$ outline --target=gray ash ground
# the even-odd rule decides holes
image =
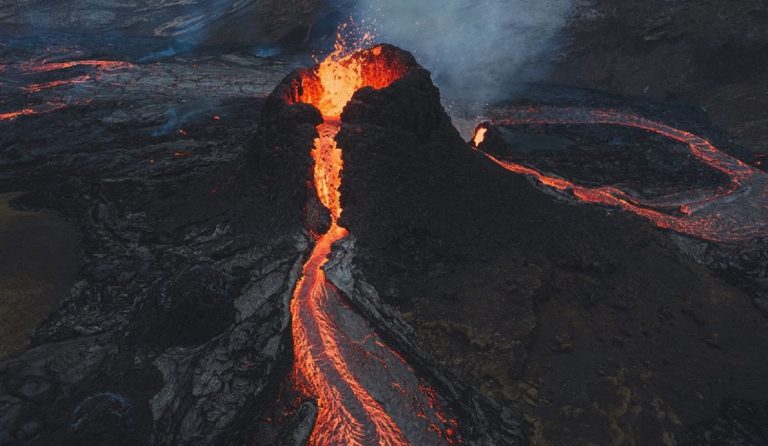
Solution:
[[[319,115],[307,107],[262,111],[268,94],[300,59],[288,56],[266,60],[234,49],[226,54],[198,52],[138,64],[141,55],[124,51],[134,68],[106,73],[88,83],[29,93],[17,88],[24,83],[75,77],[82,71],[47,73],[44,78],[16,78],[2,85],[2,113],[52,100],[71,104],[49,113],[0,122],[0,192],[29,191],[13,202],[17,208],[54,211],[76,226],[83,265],[74,280],[58,286],[59,308],[42,321],[23,351],[0,361],[0,444],[301,444],[311,428],[312,403],[296,408],[287,377],[292,360],[288,304],[301,264],[312,242],[304,229],[312,140]],[[345,112],[339,142],[344,149],[343,222],[356,238],[340,248],[336,278],[354,306],[429,379],[457,413],[466,438],[500,434],[498,444],[514,444],[523,430],[531,444],[765,444],[768,320],[755,303],[765,296],[766,250],[759,240],[747,246],[719,246],[666,234],[642,220],[620,212],[559,201],[473,152],[452,127],[429,80],[422,76],[381,91],[361,90]],[[527,160],[594,182],[623,179],[636,188],[715,187],[721,179],[696,167],[670,181],[689,161],[659,151],[658,141],[637,132],[605,132],[592,128],[542,135],[540,128],[515,135],[522,149],[546,136],[581,149]],[[702,117],[676,105],[613,98],[613,104],[690,127],[707,137],[720,138]],[[3,64],[51,56],[47,49],[29,46],[22,52],[3,51]],[[574,96],[596,103],[606,100],[593,92],[569,91],[551,99],[567,105]],[[77,58],[107,58],[80,46]],[[595,150],[612,160],[595,164]],[[582,172],[575,154],[588,155]],[[612,168],[632,166],[623,176]]]

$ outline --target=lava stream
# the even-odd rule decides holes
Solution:
[[[133,68],[135,66],[129,62],[108,60],[80,60],[60,62],[44,61],[31,61],[21,62],[11,66],[13,68],[4,67],[4,71],[8,71],[14,74],[25,76],[34,75],[78,67],[90,68],[89,72],[65,79],[58,79],[50,81],[35,83],[19,87],[23,90],[30,93],[36,93],[48,89],[64,86],[78,85],[96,79],[100,79],[104,73],[109,73]]]
[[[720,151],[709,141],[692,133],[646,118],[616,111],[576,108],[530,107],[509,109],[507,116],[493,121],[496,126],[592,124],[613,125],[636,128],[661,135],[687,145],[692,155],[705,164],[727,175],[730,179],[730,186],[726,191],[713,194],[703,198],[693,192],[687,199],[679,198],[673,201],[636,199],[615,186],[586,187],[578,185],[568,180],[544,173],[533,168],[485,154],[490,159],[507,170],[532,177],[545,186],[564,192],[570,191],[577,199],[589,203],[616,206],[650,220],[659,227],[672,230],[679,233],[717,242],[735,242],[768,236],[768,174]],[[481,125],[476,131],[473,140],[473,147],[482,148],[487,129]],[[660,210],[677,207],[679,215],[670,215]]]
[[[122,61],[96,60],[75,60],[77,61],[55,62],[46,61],[38,62],[23,62],[16,65],[16,69],[23,73],[40,73],[71,68],[79,66],[84,66],[93,67],[100,71],[111,71],[132,68],[133,64]]]
[[[40,105],[32,106],[22,109],[10,112],[0,113],[0,121],[12,121],[20,117],[38,115],[55,111],[68,106],[69,105],[78,105],[84,102],[64,103],[66,102],[49,102]]]
[[[316,244],[304,267],[291,301],[292,329],[294,344],[294,382],[301,392],[318,400],[318,415],[310,440],[311,445],[372,445],[447,444],[457,442],[456,423],[444,415],[433,390],[420,381],[415,372],[398,353],[386,346],[368,322],[345,303],[339,290],[327,281],[323,268],[334,243],[349,235],[338,221],[342,211],[339,189],[343,164],[341,150],[334,139],[340,128],[339,115],[356,90],[365,86],[383,88],[404,74],[403,68],[383,59],[381,47],[357,52],[345,57],[341,55],[342,48],[338,44],[336,52],[318,66],[314,72],[304,78],[300,100],[315,105],[324,116],[325,122],[318,126],[318,135],[312,155],[314,162],[314,191],[331,215],[331,228],[316,239]]]

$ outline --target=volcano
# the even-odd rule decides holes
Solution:
[[[345,54],[346,49],[339,43],[334,53],[314,68],[298,70],[286,78],[271,96],[264,115],[291,115],[294,107],[304,110],[306,104],[318,111],[322,120],[317,123],[314,144],[305,218],[308,231],[315,236],[315,246],[305,264],[291,303],[294,361],[292,381],[305,396],[317,399],[317,416],[309,444],[454,444],[462,441],[456,419],[446,412],[446,402],[405,358],[411,355],[420,356],[417,350],[405,356],[386,344],[375,328],[380,315],[365,318],[353,309],[366,296],[326,277],[327,258],[332,252],[333,244],[352,237],[343,225],[345,200],[341,191],[344,177],[344,146],[337,143],[337,137],[351,118],[348,111],[366,92],[397,90],[400,84],[420,84],[435,92],[428,75],[408,53],[386,44]],[[515,425],[496,418],[500,430],[482,432],[470,422],[465,435],[513,443],[519,434]],[[428,98],[433,109],[440,110],[439,97],[434,94]],[[397,339],[399,330],[389,327],[384,336]],[[449,400],[457,401],[459,397],[454,389],[448,393]],[[486,418],[492,411],[490,406],[479,414]],[[264,117],[267,122],[281,121],[280,117]],[[446,378],[431,377],[444,386]],[[438,373],[424,367],[427,376]],[[414,350],[412,344],[404,343],[405,349]],[[462,404],[459,410],[472,410]],[[315,210],[320,204],[325,212]]]
[[[134,23],[126,12],[95,20],[138,33],[152,27],[189,38],[197,25],[216,46],[187,47],[160,37],[121,36],[98,45],[19,36],[0,43],[0,336],[0,445],[331,445],[762,444],[768,441],[768,405],[762,396],[768,371],[768,259],[768,179],[760,164],[693,105],[548,84],[528,85],[478,108],[446,94],[445,73],[426,71],[430,60],[415,41],[413,53],[364,35],[359,42],[345,38],[343,31],[323,35],[326,23],[305,24],[312,1],[301,7],[301,23],[275,21],[273,32],[281,41],[238,46],[242,39],[268,32],[242,29],[262,3],[247,2],[206,14],[171,17],[179,4],[160,5],[160,16]],[[307,45],[333,42],[334,47],[307,55]],[[481,85],[466,85],[463,92],[488,93]]]

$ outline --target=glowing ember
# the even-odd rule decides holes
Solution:
[[[339,116],[354,92],[363,87],[383,88],[404,75],[407,70],[399,61],[387,58],[381,46],[344,55],[344,46],[340,39],[333,54],[302,78],[302,93],[299,100],[315,105],[324,116],[325,122],[318,126],[318,135],[312,155],[314,162],[314,191],[331,215],[331,228],[319,237],[294,291],[291,307],[294,348],[294,382],[302,392],[317,399],[319,412],[310,440],[311,445],[406,445],[427,439],[431,445],[456,442],[456,423],[442,414],[433,390],[420,382],[413,370],[398,353],[388,348],[364,319],[345,304],[339,291],[327,281],[323,268],[334,243],[347,236],[347,230],[338,224],[342,211],[340,190],[343,153],[334,139],[340,128]],[[401,427],[407,425],[408,433]]]
[[[711,143],[705,139],[693,134],[650,119],[609,110],[594,110],[575,108],[561,108],[543,107],[511,109],[508,116],[492,123],[501,126],[586,124],[616,125],[636,128],[655,133],[686,144],[693,156],[709,166],[727,175],[731,182],[729,189],[703,198],[694,195],[687,199],[678,197],[664,200],[644,200],[633,197],[613,186],[590,187],[581,186],[567,180],[543,173],[535,169],[485,154],[490,159],[507,170],[532,177],[546,186],[561,191],[570,191],[577,199],[589,203],[616,206],[652,221],[659,227],[703,239],[720,242],[732,242],[768,236],[768,175],[720,151]],[[475,135],[475,148],[480,145],[487,129],[479,126]],[[678,208],[679,215],[670,215],[659,210]]]

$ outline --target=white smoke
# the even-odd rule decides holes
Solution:
[[[394,44],[412,52],[423,66],[432,71],[434,80],[448,98],[486,101],[508,92],[512,83],[540,81],[547,74],[548,62],[558,50],[562,31],[570,13],[573,0],[358,0],[356,15],[373,29],[378,41]]]

